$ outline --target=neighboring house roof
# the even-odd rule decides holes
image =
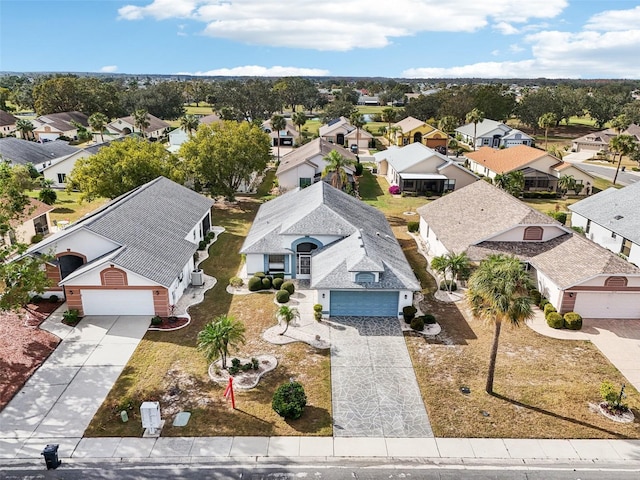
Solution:
[[[185,239],[188,234],[213,205],[213,201],[164,177],[158,178],[113,200],[106,205],[82,218],[65,229],[30,249],[40,251],[46,250],[46,246],[80,229],[84,229],[109,239],[119,245],[115,252],[109,252],[114,263],[163,286],[169,287],[197,248],[196,244]],[[96,264],[95,260],[73,272],[73,276],[81,275]]]
[[[327,141],[321,138],[317,138],[312,141],[293,150],[289,153],[283,156],[277,170],[276,175],[279,175],[306,162],[312,163],[315,167],[319,166],[309,160],[319,155],[323,157],[327,155],[334,150],[338,151],[343,157],[356,161],[356,156],[347,149]]]
[[[3,110],[0,110],[0,127],[3,126],[11,126],[16,124],[18,120],[18,118],[17,118],[11,114]]]
[[[149,122],[149,126],[145,128],[145,133],[150,133],[159,130],[170,128],[170,124],[153,115],[148,113],[147,115],[147,119]],[[107,127],[114,130],[121,133],[124,129],[118,125],[118,121],[125,122],[127,128],[130,127],[133,129],[137,129],[134,116],[130,115],[131,116],[122,117],[108,124]]]
[[[530,136],[518,129],[512,129],[502,137],[504,139],[502,140],[507,140],[515,138],[520,135],[520,139],[524,138],[528,139],[532,139],[532,137]]]
[[[640,181],[620,189],[609,188],[569,206],[570,210],[615,233],[630,240],[634,243],[640,245]]]
[[[362,271],[381,271],[381,283],[373,285],[367,284],[367,288],[419,290],[420,286],[384,215],[378,210],[324,182],[319,182],[309,187],[291,191],[262,205],[241,249],[241,253],[260,253],[287,254],[292,252],[284,247],[281,235],[303,236],[326,235],[344,237],[317,252],[312,258],[312,287],[332,289],[339,288],[366,288],[362,285],[351,281],[351,272]]]
[[[34,121],[40,124],[48,125],[60,131],[64,131],[75,130],[77,127],[72,124],[73,121],[85,127],[88,127],[88,116],[81,112],[75,111],[70,112],[65,112],[48,114],[37,117]],[[36,130],[40,130],[41,126],[36,126]]]
[[[589,133],[572,141],[575,143],[580,143],[600,145],[607,147],[611,139],[615,138],[619,134],[615,129],[610,128],[601,131]],[[635,137],[636,141],[640,141],[640,127],[636,124],[632,124],[621,133]]]
[[[33,198],[29,198],[29,205],[25,209],[22,215],[18,219],[11,221],[11,226],[15,228],[16,227],[26,222],[37,218],[53,210],[54,207],[44,203],[39,200]]]
[[[53,161],[42,170],[44,172],[53,168],[72,157],[85,153],[89,156],[96,154],[99,150],[115,142],[123,141],[127,137],[122,137],[118,138],[112,139],[111,140],[99,143],[93,144],[85,148],[80,149],[76,148],[74,152],[70,154],[63,157],[60,157]]]
[[[330,134],[335,130],[342,128],[346,130],[346,132],[350,132],[356,128],[352,125],[350,123],[348,119],[342,116],[337,119],[332,120],[324,125],[320,126],[318,134],[321,138]]]
[[[466,157],[486,167],[493,172],[501,174],[517,170],[540,158],[551,155],[544,151],[524,145],[518,145],[504,149],[496,149],[489,147],[480,147],[477,151],[466,153]]]
[[[396,172],[403,172],[431,157],[435,157],[442,162],[447,163],[451,161],[445,156],[420,143],[415,142],[401,148],[396,146],[392,146],[386,150],[381,151],[374,154],[374,158],[379,162],[385,159],[393,167]]]
[[[399,127],[403,133],[407,133],[415,129],[420,127],[427,126],[433,128],[427,124],[423,121],[410,116],[400,121],[393,124],[393,127]]]
[[[215,114],[211,114],[201,117],[199,120],[200,124],[204,124],[209,125],[213,123],[218,123],[223,121],[218,115],[214,113]]]
[[[494,120],[488,119],[484,119],[483,121],[479,122],[474,126],[474,123],[469,123],[457,128],[456,131],[464,135],[470,136],[474,136],[474,129],[475,127],[475,136],[480,137],[494,130],[499,128],[506,132],[510,131],[512,129],[504,124],[500,122]]]
[[[58,158],[69,155],[78,151],[79,149],[69,145],[66,142],[58,140],[44,143],[40,143],[12,137],[0,138],[0,154],[4,160],[8,160],[16,164],[25,164],[30,163],[34,165],[50,162]]]
[[[286,132],[283,134],[294,137],[298,137],[298,132],[294,124],[288,119],[286,119],[285,129],[280,132]],[[262,129],[268,129],[272,135],[277,136],[277,131],[273,131],[273,128],[271,124],[271,119],[262,122]]]

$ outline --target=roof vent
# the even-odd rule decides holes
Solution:
[[[623,218],[625,218],[621,215],[617,215],[613,218],[616,220],[619,220]]]
[[[380,236],[380,232],[376,232],[376,236]]]

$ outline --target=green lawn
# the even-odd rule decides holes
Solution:
[[[49,214],[52,222],[58,222],[62,220],[68,221],[72,223],[88,213],[105,204],[109,200],[105,199],[97,199],[90,202],[80,202],[80,192],[68,192],[65,190],[56,190],[57,196],[57,200],[53,206],[54,210]],[[26,193],[33,198],[38,198],[39,190],[31,190]]]

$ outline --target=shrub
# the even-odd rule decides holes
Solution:
[[[261,279],[262,287],[264,289],[270,289],[272,286],[272,281],[269,277],[265,277]]]
[[[609,407],[617,411],[627,411],[627,405],[623,404],[621,400],[620,390],[618,389],[610,382],[605,381],[601,383],[600,388],[600,392],[603,399]]]
[[[289,295],[293,295],[295,291],[295,287],[293,283],[289,281],[287,281],[282,284],[281,289],[288,291]]]
[[[280,385],[277,389],[272,399],[272,408],[276,413],[285,419],[296,419],[300,418],[306,405],[307,401],[303,386],[298,382],[294,381]]]
[[[414,233],[419,231],[419,222],[417,221],[410,221],[409,223],[408,221],[407,227],[408,231]]]
[[[277,291],[276,296],[276,301],[281,304],[287,303],[289,300],[290,296],[288,291],[283,289]]]
[[[277,277],[273,279],[272,284],[273,288],[278,290],[281,289],[282,286],[284,282],[285,281],[281,278]]]
[[[403,313],[403,317],[406,323],[410,323],[414,318],[417,312],[417,309],[413,306],[414,305],[404,306],[402,311]]]
[[[156,326],[161,324],[162,323],[162,319],[161,317],[156,315],[157,316],[152,317],[151,321],[151,325]]]
[[[79,312],[77,309],[73,309],[69,310],[66,310],[63,314],[63,318],[66,323],[74,325],[78,323],[80,319]]]
[[[364,166],[360,163],[356,163],[355,166],[355,172],[356,176],[361,176],[363,173]]]
[[[207,243],[205,240],[201,240],[198,245],[198,250],[202,250],[201,251],[206,249]]]
[[[576,330],[580,330],[582,327],[582,318],[579,313],[573,312],[569,312],[564,315],[564,325],[567,329]]]
[[[314,312],[322,312],[323,308],[324,307],[320,304],[314,304],[313,308]]]
[[[567,214],[564,212],[556,212],[554,216],[555,220],[556,220],[565,226],[567,218]]]
[[[274,279],[279,278],[279,279],[283,279],[285,278],[285,274],[283,273],[274,273],[273,276]]]
[[[254,370],[258,370],[259,368],[259,361],[257,358],[253,357],[251,359],[251,365]]]
[[[457,286],[456,282],[451,280],[446,280],[448,281],[441,281],[439,287],[440,290],[448,290],[455,291],[457,290]]]
[[[30,299],[31,303],[35,304],[39,304],[43,299],[40,295],[35,295]]]
[[[425,323],[422,317],[416,317],[411,320],[410,325],[411,329],[417,331],[423,331]]]
[[[40,201],[48,205],[53,205],[57,200],[57,193],[53,190],[50,188],[43,188],[39,193],[38,197]]]
[[[438,322],[436,322],[436,318],[434,315],[430,314],[426,314],[422,316],[423,319],[425,324],[434,324]]]
[[[215,239],[215,233],[213,231],[209,231],[206,235],[205,237],[207,241],[211,241]]]
[[[260,277],[254,276],[255,277],[251,277],[248,281],[248,289],[253,292],[258,291],[262,289],[262,280]]]
[[[256,277],[263,278],[266,276],[264,272],[258,272],[254,273],[255,278]]]
[[[550,311],[546,316],[546,319],[548,326],[555,329],[559,329],[563,328],[564,324],[564,320],[561,314],[558,313],[554,311]]]
[[[539,305],[542,299],[542,295],[537,289],[533,289],[529,291],[529,295],[531,299],[533,304],[538,305]]]
[[[542,297],[542,298],[538,304],[538,307],[542,310],[544,310],[545,306],[550,303],[546,298]]]
[[[53,303],[57,303],[59,300],[59,296],[54,294],[49,296],[49,302]]]
[[[42,234],[35,234],[31,239],[31,243],[34,244],[38,243],[42,241],[44,237]]]
[[[231,277],[229,281],[229,285],[235,288],[239,288],[243,286],[244,285],[244,281],[241,278],[237,277],[233,276],[235,277]]]
[[[393,195],[397,195],[400,194],[400,187],[396,185],[393,185],[389,187],[389,193]]]
[[[543,310],[545,317],[550,313],[553,312],[557,312],[556,308],[550,303],[548,303],[544,305]]]

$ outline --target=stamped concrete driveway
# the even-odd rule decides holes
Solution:
[[[332,395],[334,426],[334,437],[434,437],[400,326],[396,318],[353,317],[331,317],[331,354]]]

